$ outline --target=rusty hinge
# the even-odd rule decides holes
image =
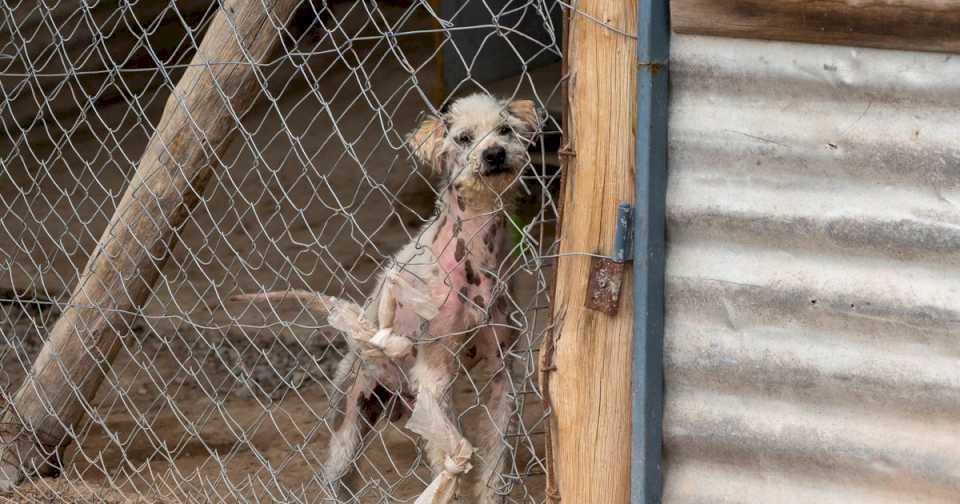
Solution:
[[[617,210],[616,224],[612,255],[608,257],[602,257],[594,256],[591,260],[591,265],[585,302],[585,307],[611,315],[615,315],[619,307],[620,292],[622,287],[625,263],[633,258],[632,252],[633,208],[629,203],[619,203]]]

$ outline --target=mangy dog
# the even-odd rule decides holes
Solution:
[[[497,274],[511,246],[507,215],[519,174],[529,162],[528,147],[540,125],[540,114],[531,100],[502,101],[479,93],[455,100],[441,117],[427,117],[407,138],[417,158],[444,176],[445,183],[437,202],[436,214],[413,240],[397,252],[382,274],[377,287],[363,307],[342,300],[301,291],[248,295],[241,298],[260,300],[294,296],[327,315],[330,323],[350,335],[352,350],[341,363],[336,381],[342,396],[322,475],[337,493],[349,492],[363,438],[383,418],[397,421],[409,415],[408,427],[426,438],[426,456],[437,479],[428,491],[455,493],[460,474],[476,463],[480,469],[472,494],[476,502],[493,503],[507,445],[503,437],[509,426],[512,402],[507,395],[510,377],[504,353],[517,338],[507,319],[509,286]],[[452,386],[461,370],[484,371],[490,376],[481,407],[485,413],[476,437],[476,449],[459,433],[452,405]]]

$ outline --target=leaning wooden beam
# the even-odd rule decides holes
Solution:
[[[563,184],[563,214],[560,226],[560,253],[557,262],[554,326],[547,354],[552,350],[552,360],[545,363],[552,416],[550,436],[553,478],[559,488],[551,489],[550,502],[626,504],[630,499],[631,417],[631,353],[633,333],[632,284],[629,267],[594,257],[612,255],[619,202],[634,202],[637,46],[637,0],[579,0],[570,14],[566,64],[570,76],[567,91],[566,148],[563,152],[569,156]]]
[[[80,277],[63,314],[51,330],[49,338],[0,424],[0,493],[8,491],[26,476],[51,472],[50,462],[57,461],[83,415],[84,407],[94,397],[120,347],[120,334],[130,329],[131,320],[148,299],[172,248],[178,240],[178,230],[201,197],[215,164],[228,145],[228,136],[238,117],[250,108],[259,91],[258,66],[270,56],[280,33],[299,0],[226,0],[217,12],[189,66],[168,99],[159,124],[119,205]]]

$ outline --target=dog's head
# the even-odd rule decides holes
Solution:
[[[409,142],[419,160],[430,165],[449,179],[450,183],[468,199],[474,199],[478,203],[492,196],[503,196],[529,161],[528,148],[540,126],[541,114],[533,102],[528,100],[498,100],[487,95],[477,94],[461,98],[451,103],[448,110],[440,117],[428,117],[409,135]]]

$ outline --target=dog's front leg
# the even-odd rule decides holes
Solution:
[[[457,424],[452,403],[453,386],[458,368],[456,353],[457,344],[462,338],[450,336],[422,345],[418,353],[416,363],[412,370],[412,376],[415,381],[417,393],[416,405],[407,426],[426,440],[426,455],[435,479],[417,502],[446,502],[458,493],[460,475],[470,470],[470,460],[473,450],[469,442],[463,437]]]

